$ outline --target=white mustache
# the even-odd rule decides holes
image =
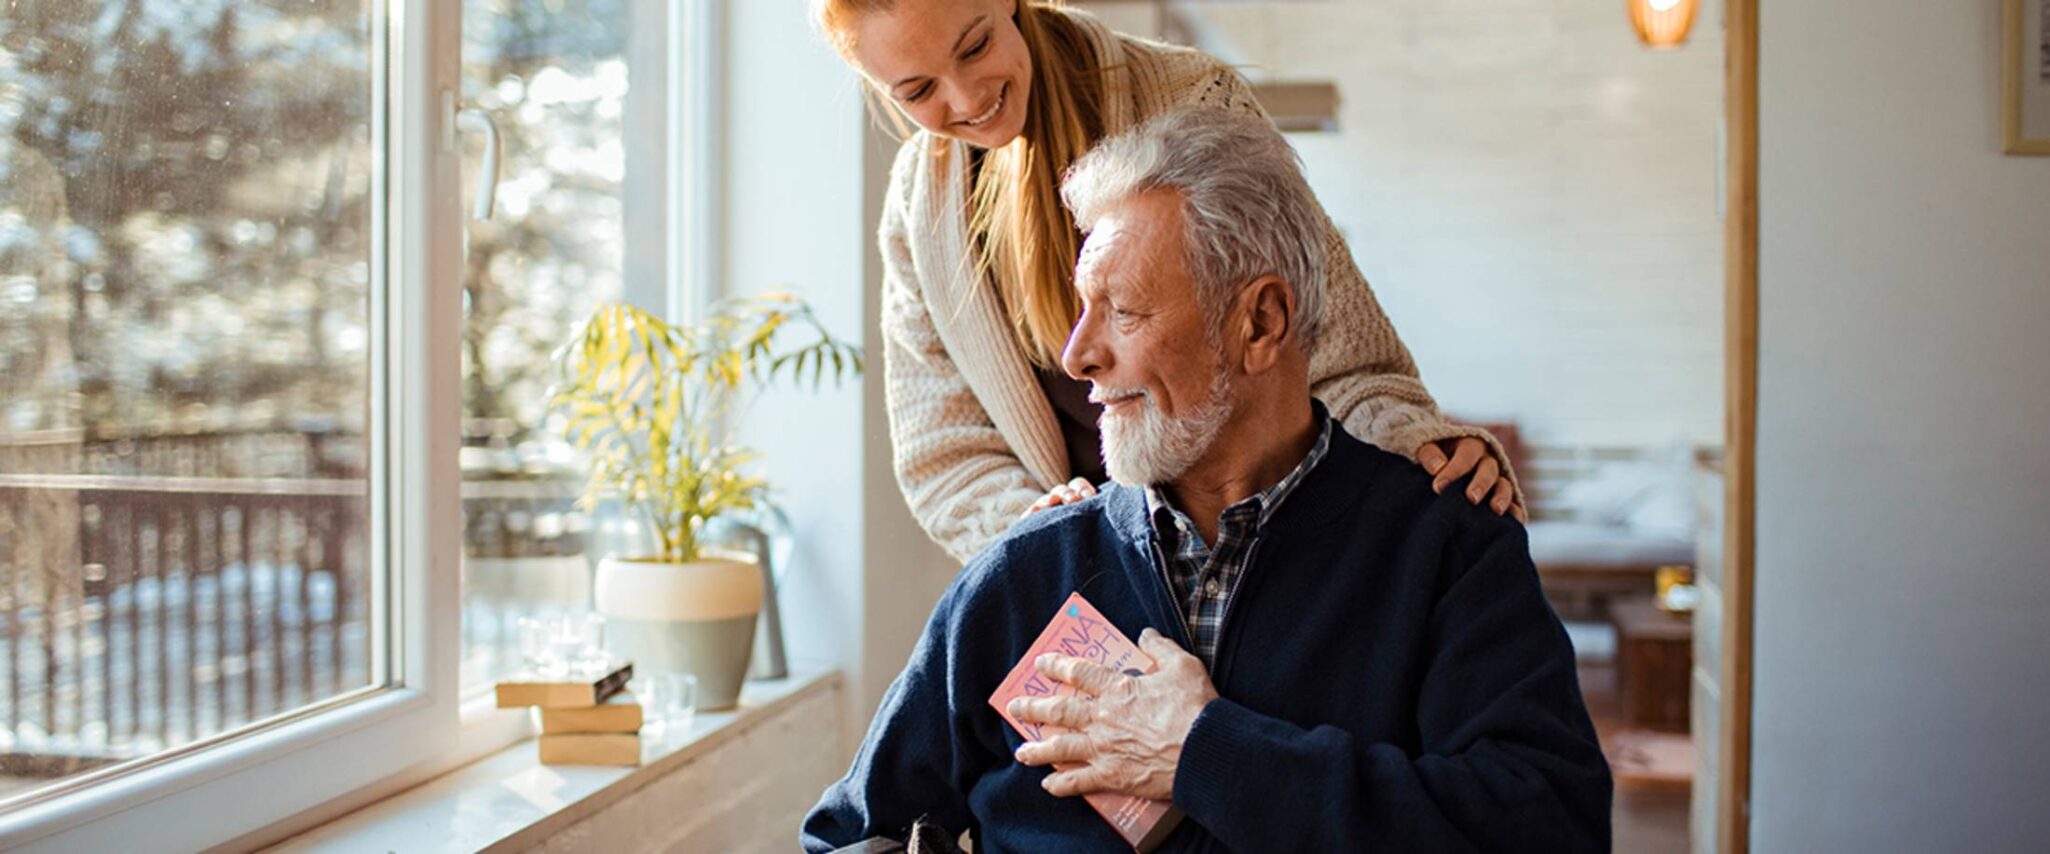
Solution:
[[[1109,389],[1099,386],[1092,385],[1088,398],[1090,402],[1101,405],[1110,402],[1135,397],[1147,397],[1147,392],[1143,389]]]

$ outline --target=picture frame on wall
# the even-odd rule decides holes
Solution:
[[[2050,0],[2004,0],[2003,57],[2005,151],[2010,154],[2050,155]]]

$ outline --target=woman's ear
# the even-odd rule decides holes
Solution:
[[[1242,291],[1245,310],[1243,326],[1244,368],[1249,375],[1257,375],[1271,369],[1282,361],[1288,347],[1294,346],[1295,332],[1293,327],[1295,295],[1291,286],[1279,276],[1267,275],[1255,280]]]

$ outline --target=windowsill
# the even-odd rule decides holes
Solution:
[[[785,709],[818,693],[833,690],[841,674],[830,668],[793,666],[789,679],[746,684],[738,709],[715,713],[701,712],[688,729],[655,737],[645,730],[642,763],[639,767],[543,766],[533,740],[524,740],[477,761],[292,838],[268,850],[272,852],[376,851],[453,852],[529,849],[567,827],[710,753]]]

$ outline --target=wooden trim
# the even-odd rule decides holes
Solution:
[[[2005,0],[2003,7],[2002,43],[2001,58],[2003,90],[2004,151],[2009,154],[2026,154],[2041,155],[2050,154],[2050,138],[2024,138],[2022,127],[2022,75],[2028,60],[2024,52],[2024,0]]]
[[[1752,730],[1753,591],[1758,354],[1758,273],[1759,269],[1758,190],[1758,0],[1727,0],[1725,115],[1727,148],[1726,251],[1726,438],[1722,662],[1719,680],[1722,691],[1721,727],[1716,739],[1719,775],[1716,823],[1722,852],[1745,854],[1749,851]]]

